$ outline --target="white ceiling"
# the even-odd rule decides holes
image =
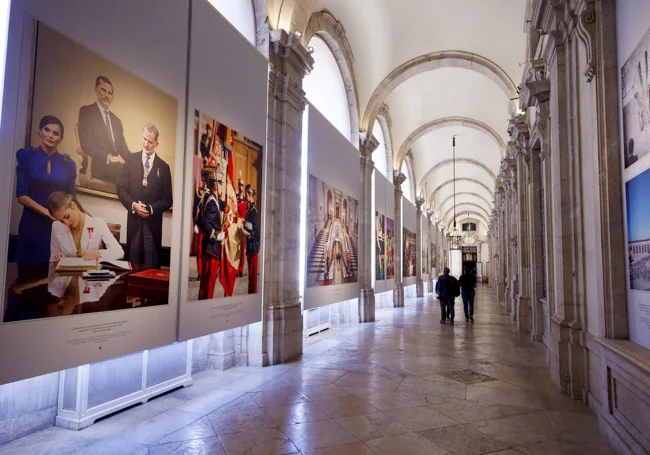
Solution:
[[[354,55],[354,69],[359,99],[359,110],[362,117],[373,93],[391,72],[413,58],[440,51],[461,51],[473,53],[491,61],[505,72],[515,86],[521,81],[521,66],[525,60],[525,36],[524,32],[526,0],[318,0],[315,11],[327,9],[343,24]],[[394,156],[398,153],[407,138],[424,125],[449,117],[463,117],[484,125],[495,132],[502,142],[500,146],[492,133],[461,125],[442,127],[423,135],[411,145],[416,186],[428,188],[427,198],[442,183],[452,178],[452,166],[446,166],[433,172],[427,172],[442,161],[451,158],[451,136],[457,135],[457,157],[480,162],[494,174],[498,174],[503,144],[508,142],[507,125],[512,102],[492,73],[486,75],[473,70],[442,65],[439,69],[422,72],[405,80],[382,100],[388,105],[392,121],[391,130]],[[492,204],[495,179],[479,166],[458,162],[456,166],[456,193],[477,193],[461,196],[466,203],[463,210],[472,210],[483,215],[491,210],[484,200]],[[435,194],[433,208],[441,216],[454,204],[446,200],[453,192],[453,186],[447,185]],[[483,185],[462,179],[475,179]]]

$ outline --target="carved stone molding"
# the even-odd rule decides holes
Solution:
[[[595,75],[596,67],[596,56],[595,47],[597,31],[597,15],[595,7],[595,0],[582,0],[578,8],[579,13],[576,30],[579,38],[585,44],[586,52],[586,70],[584,75],[590,83]]]

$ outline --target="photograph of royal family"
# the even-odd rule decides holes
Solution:
[[[194,142],[192,220],[193,229],[191,243],[188,301],[193,301],[258,293],[259,257],[261,243],[261,212],[259,190],[262,184],[262,147],[223,124],[199,111],[195,111],[194,124]]]
[[[416,276],[416,233],[413,232],[403,227],[403,278]]]
[[[44,25],[39,23],[34,58],[33,92],[31,96],[29,134],[25,146],[16,152],[15,195],[12,210],[7,272],[7,291],[3,322],[166,304],[166,298],[148,298],[146,289],[133,293],[128,284],[128,273],[169,267],[169,239],[163,240],[164,223],[171,223],[172,193],[172,167],[175,148],[177,102],[172,97]],[[103,280],[64,276],[58,266],[69,258],[77,258],[102,268],[102,261],[129,261],[119,263],[120,274]],[[118,99],[130,96],[137,91],[139,99]]]
[[[306,263],[306,287],[327,286],[357,282],[358,260],[357,252],[359,204],[357,200],[313,175],[308,175],[308,198],[306,242],[308,255]]]
[[[394,230],[394,221],[390,218],[386,217],[385,220],[386,253],[385,255],[386,261],[386,279],[394,279],[395,275],[394,258],[394,245],[395,241]]]
[[[376,214],[376,271],[375,276],[376,280],[386,280],[386,248],[385,225],[385,215],[384,215],[377,211]]]

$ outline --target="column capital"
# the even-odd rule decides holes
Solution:
[[[366,132],[359,132],[359,150],[362,156],[366,156],[371,157],[373,152],[376,150],[379,145],[379,140],[370,133]]]
[[[290,33],[283,29],[270,30],[270,49],[269,56],[271,63],[275,69],[290,77],[289,70],[295,71],[301,78],[313,70],[314,60],[310,53],[302,44],[300,39],[295,34]]]
[[[360,155],[360,160],[361,164],[365,167],[367,171],[373,172],[374,170],[374,163],[370,155],[362,155],[364,154]]]
[[[396,192],[399,188],[400,193],[401,191],[401,186],[406,180],[406,175],[398,171],[394,171],[393,177],[393,181],[395,188]]]
[[[420,197],[421,198],[417,198],[415,202],[416,204],[416,208],[419,213],[422,213],[422,206],[424,205],[425,201],[425,199]]]

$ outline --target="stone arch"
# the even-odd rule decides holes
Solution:
[[[474,71],[487,77],[498,85],[510,100],[510,107],[512,112],[516,112],[513,100],[518,97],[517,87],[504,70],[492,61],[477,54],[464,51],[450,50],[430,53],[419,56],[404,63],[387,75],[374,91],[365,110],[360,127],[363,131],[367,131],[373,124],[378,111],[380,107],[395,88],[407,80],[421,73],[447,67],[461,68]]]
[[[482,222],[488,231],[489,231],[489,224],[486,218],[481,214],[480,213],[473,210],[466,210],[460,212],[456,214],[456,219],[461,216],[469,214],[470,215],[476,218],[477,220]],[[453,223],[453,218],[446,223],[446,229],[449,229]]]
[[[489,214],[487,210],[481,206],[477,204],[469,202],[465,202],[463,203],[458,205],[462,207],[465,206],[472,207],[474,207],[479,210],[474,212],[485,216],[485,220],[489,218]],[[451,207],[442,217],[443,220],[448,218],[450,214],[453,214],[454,207]],[[457,212],[456,217],[456,219],[459,215]]]
[[[456,178],[455,182],[468,182],[477,184],[486,189],[491,195],[493,191],[488,186],[481,182],[475,179],[471,178],[463,177],[459,177],[461,178]],[[432,192],[429,197],[429,206],[434,201],[435,195],[439,190],[448,185],[453,184],[454,179],[448,179],[440,184]]]
[[[256,41],[256,47],[265,57],[269,58],[269,36],[270,32],[267,0],[252,0],[255,21]]]
[[[386,147],[386,167],[388,175],[392,174],[393,167],[393,141],[391,132],[392,130],[392,121],[388,107],[385,103],[380,109],[376,120],[380,126],[383,134]],[[392,177],[388,177],[392,181]]]
[[[456,193],[456,196],[466,195],[470,195],[476,197],[486,204],[486,208],[490,208],[492,205],[489,201],[482,196],[477,193],[471,192],[458,192],[460,193]],[[446,203],[454,197],[455,196],[451,195],[443,200],[435,209],[437,210],[440,207],[444,206],[445,202]]]
[[[409,183],[411,188],[411,194],[413,198],[413,202],[414,204],[418,196],[418,192],[416,191],[417,187],[415,183],[415,180],[412,168],[412,161],[410,157],[408,157],[405,161],[406,166],[408,174]]]
[[[402,161],[415,142],[420,138],[429,133],[445,127],[456,126],[462,126],[486,133],[489,136],[495,141],[501,152],[501,158],[504,158],[506,154],[506,144],[498,133],[492,128],[486,124],[475,119],[463,117],[446,117],[432,121],[421,126],[411,133],[400,147],[400,149],[395,159],[394,168],[399,170]]]
[[[327,10],[316,12],[311,15],[302,38],[302,41],[306,46],[316,34],[324,40],[329,47],[335,57],[344,82],[350,116],[350,135],[351,141],[358,149],[359,145],[359,120],[358,95],[355,76],[353,70],[354,57],[343,25]]]
[[[457,163],[469,164],[484,170],[496,183],[497,179],[496,174],[491,170],[484,164],[477,160],[472,159],[468,158],[456,158],[455,161]],[[419,187],[423,184],[427,177],[440,168],[450,165],[454,164],[454,159],[447,159],[439,162],[435,165],[431,167],[419,181],[418,186]]]

